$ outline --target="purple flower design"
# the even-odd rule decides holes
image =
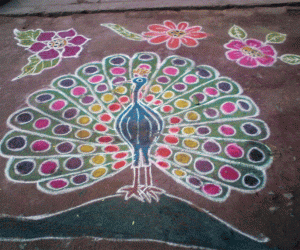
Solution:
[[[228,60],[234,61],[238,64],[245,67],[254,68],[260,66],[265,66],[263,67],[272,66],[276,62],[276,58],[277,54],[276,50],[271,45],[267,45],[260,41],[255,39],[249,39],[245,40],[232,40],[228,43],[223,46],[231,51],[227,51],[225,55]]]
[[[42,32],[37,38],[35,43],[30,46],[29,50],[34,53],[37,53],[39,57],[43,60],[52,60],[56,58],[73,57],[78,57],[78,56],[82,50],[82,45],[84,45],[89,39],[77,34],[77,32],[73,29],[69,29],[69,30],[57,32]]]

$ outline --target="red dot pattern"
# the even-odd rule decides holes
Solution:
[[[35,127],[38,129],[46,129],[48,126],[49,128],[50,122],[48,119],[38,119],[35,123]]]
[[[180,131],[180,128],[178,127],[171,127],[173,128],[169,128],[169,133],[176,134]]]
[[[167,105],[163,107],[163,112],[167,113],[171,113],[173,111],[173,107],[169,105]]]
[[[163,147],[159,147],[156,151],[156,154],[154,155],[159,156],[164,158],[168,158],[172,153],[172,151],[168,148],[161,146]]]
[[[110,122],[112,119],[111,115],[110,115],[106,113],[101,115],[99,116],[101,117],[99,117],[101,121],[105,122],[106,123]]]
[[[125,104],[129,102],[130,101],[129,97],[125,96],[121,96],[119,99],[119,101],[121,104]]]
[[[231,102],[227,102],[223,104],[222,103],[221,110],[224,112],[222,113],[229,114],[234,113],[237,109],[237,108],[235,104]]]
[[[121,152],[116,154],[112,157],[116,159],[121,159],[126,157],[127,155],[128,157],[128,153],[126,152]]]
[[[103,136],[99,138],[98,139],[99,143],[109,143],[113,141],[113,137],[109,136]]]
[[[231,181],[235,181],[239,179],[240,175],[240,173],[234,168],[230,166],[224,166],[220,169],[219,173],[221,177],[225,180]]]
[[[49,182],[50,187],[54,188],[55,189],[59,189],[67,186],[68,184],[68,182],[67,181],[62,179],[57,179],[59,180],[54,180]]]
[[[160,105],[164,102],[161,100],[156,100],[156,102],[155,100],[153,104],[156,105]]]
[[[170,168],[170,164],[168,162],[162,161],[158,161],[157,163],[159,166],[160,167],[164,169],[166,169]]]
[[[241,158],[244,154],[244,152],[242,148],[236,144],[228,144],[228,145],[225,150],[226,150],[226,152],[230,157],[235,158]]]
[[[154,97],[154,95],[149,95],[145,97],[145,101],[148,102],[149,102],[153,101]]]
[[[223,125],[221,126],[220,126],[219,130],[221,133],[221,134],[225,135],[230,136],[235,134],[235,130],[232,126],[228,125]]]
[[[171,117],[170,119],[170,123],[173,124],[177,124],[183,121],[182,120],[182,119],[178,117]]]
[[[121,105],[117,103],[116,103],[109,105],[108,108],[111,112],[117,112],[121,109]]]
[[[128,163],[125,161],[118,161],[120,162],[116,162],[113,166],[114,170],[115,168],[116,170],[122,168],[123,167]]]
[[[213,196],[219,195],[222,191],[222,190],[221,186],[213,184],[205,184],[203,187],[203,191],[207,194]]]
[[[110,145],[104,148],[105,153],[106,152],[118,152],[119,151],[119,147],[114,145]]]
[[[205,93],[208,95],[213,96],[217,96],[219,93],[217,89],[215,88],[209,87],[205,89]]]
[[[173,135],[167,135],[166,137],[165,135],[164,141],[170,144],[176,145],[179,141],[178,137],[177,137]]]
[[[108,129],[105,125],[99,124],[98,123],[95,127],[95,130],[102,132],[104,132],[108,130]]]
[[[32,145],[32,150],[38,152],[44,151],[50,148],[50,143],[46,141],[42,140],[37,140],[39,141],[35,141]]]

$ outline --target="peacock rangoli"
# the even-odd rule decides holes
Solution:
[[[141,52],[130,57],[123,54],[117,54],[106,57],[102,61],[85,64],[76,70],[75,74],[64,75],[52,81],[51,88],[36,91],[27,98],[28,107],[18,110],[9,117],[7,124],[11,129],[1,141],[1,155],[8,158],[5,175],[12,181],[26,183],[36,183],[39,190],[51,194],[59,194],[88,187],[104,179],[112,177],[128,167],[132,169],[132,182],[116,191],[126,199],[135,198],[141,201],[159,201],[160,195],[166,191],[152,183],[152,168],[158,168],[177,182],[195,193],[214,201],[224,201],[229,195],[232,189],[246,193],[256,192],[264,187],[266,180],[265,170],[272,162],[270,149],[264,144],[259,142],[269,137],[269,129],[265,122],[256,118],[260,111],[252,99],[242,94],[242,89],[239,84],[227,77],[222,77],[215,68],[205,65],[196,66],[194,61],[180,56],[169,56],[161,62],[160,57],[153,52]]]

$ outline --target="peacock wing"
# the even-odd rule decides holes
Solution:
[[[244,192],[254,192],[264,187],[266,178],[265,169],[272,163],[271,151],[266,145],[258,141],[265,139],[269,136],[269,130],[265,122],[255,118],[259,114],[259,110],[255,103],[248,97],[241,95],[242,89],[238,84],[229,78],[218,76],[218,72],[209,66],[198,66],[196,68],[205,68],[208,77],[213,78],[205,80],[194,70],[183,76],[176,83],[172,83],[156,97],[162,102],[153,109],[162,114],[165,126],[155,145],[151,149],[151,156],[157,167],[168,174],[178,182],[197,193],[214,200],[222,201],[228,197],[230,189],[235,189]],[[182,84],[184,91],[178,91],[177,84]]]
[[[20,182],[35,182],[42,191],[50,193],[65,192],[91,185],[96,182],[114,175],[131,164],[131,153],[128,145],[122,141],[113,129],[114,115],[100,97],[104,96],[96,92],[91,83],[75,75],[66,75],[53,80],[52,89],[46,89],[36,92],[29,96],[27,102],[29,107],[18,110],[10,116],[7,122],[8,126],[12,128],[3,138],[0,146],[2,156],[9,158],[6,168],[6,174],[9,179]],[[102,119],[104,116],[110,119]]]

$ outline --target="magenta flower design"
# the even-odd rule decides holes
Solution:
[[[55,31],[45,32],[40,29],[35,30],[21,31],[14,29],[15,38],[19,41],[18,45],[24,47],[28,50],[33,53],[28,59],[29,63],[22,68],[22,74],[12,80],[15,80],[21,78],[28,75],[33,75],[40,74],[44,69],[48,68],[52,68],[58,65],[62,58],[72,58],[78,57],[83,48],[82,46],[90,39],[78,34],[74,29],[64,30],[66,31],[53,32]]]
[[[84,36],[78,35],[74,29],[70,29],[66,31],[56,32],[42,32],[37,38],[35,43],[30,46],[29,50],[34,53],[37,53],[39,57],[43,60],[51,60],[60,57],[78,57],[82,49],[82,45],[86,43],[89,39],[85,38]]]
[[[232,61],[236,61],[240,65],[245,67],[254,68],[260,66],[272,66],[276,61],[277,52],[271,45],[267,45],[260,41],[255,39],[248,39],[244,41],[242,40],[232,40],[228,43],[223,46],[231,50],[225,53],[227,59]]]

